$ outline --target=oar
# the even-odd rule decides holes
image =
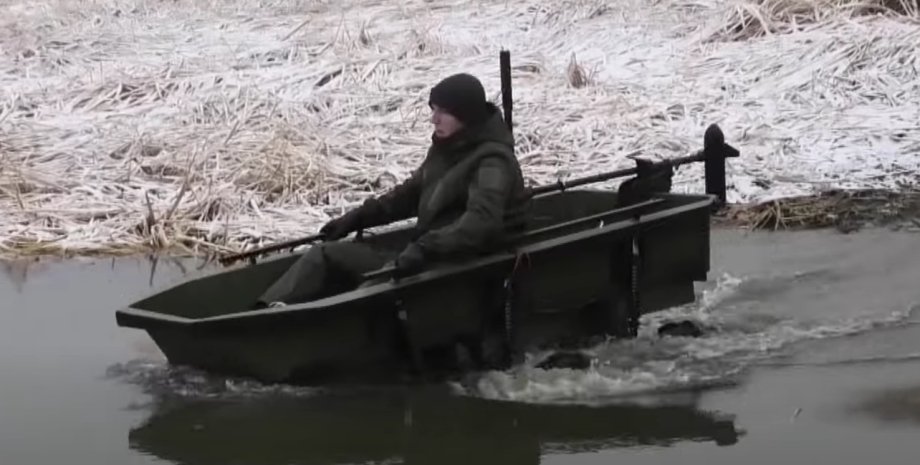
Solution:
[[[561,191],[568,188],[636,174],[638,168],[629,168],[576,179],[569,181],[559,180],[555,183],[528,189],[525,195],[531,197],[556,191]],[[325,236],[321,233],[275,244],[223,257],[218,260],[224,266],[243,259],[253,259],[261,255],[288,249],[292,250],[297,247],[322,240]],[[686,163],[699,160],[701,155],[695,155],[674,160],[675,165]],[[391,267],[374,272],[376,276],[384,271],[392,271]]]
[[[674,167],[694,162],[712,160],[716,161],[739,156],[739,151],[725,142],[724,135],[719,127],[713,123],[706,131],[704,137],[704,148],[697,151],[694,154],[652,164],[652,169],[668,166]],[[606,172],[566,181],[561,179],[554,183],[527,189],[526,196],[533,197],[574,187],[638,174],[638,168],[634,167]],[[311,236],[271,245],[224,257],[218,260],[224,265],[248,258],[252,259],[263,254],[289,249],[321,240],[325,237],[320,233]],[[365,279],[370,279],[393,272],[392,268],[387,267],[365,275]]]
[[[264,254],[288,249],[292,250],[299,246],[315,242],[323,239],[326,235],[319,233],[306,237],[292,240],[271,245],[236,254],[226,256],[219,259],[220,264],[226,265],[242,259],[250,258],[253,259],[258,256]]]

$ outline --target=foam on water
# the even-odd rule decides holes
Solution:
[[[279,384],[263,384],[254,380],[220,376],[204,372],[193,368],[172,366],[162,361],[138,360],[112,365],[107,371],[107,377],[138,385],[149,394],[160,397],[176,397],[196,399],[215,398],[225,399],[253,397],[261,397],[271,395],[296,396],[313,396],[322,390],[318,388],[304,387]]]
[[[528,402],[589,402],[644,393],[667,391],[733,383],[751,364],[784,355],[785,351],[804,341],[830,338],[854,334],[903,322],[910,312],[898,311],[887,313],[870,312],[854,318],[807,319],[800,316],[792,317],[767,313],[753,301],[745,298],[744,289],[749,287],[756,296],[774,280],[790,280],[790,277],[740,278],[726,274],[708,289],[704,289],[695,304],[643,316],[639,337],[631,340],[610,340],[586,351],[592,356],[592,366],[588,370],[542,369],[535,367],[546,356],[546,352],[529,354],[524,363],[508,371],[484,373],[472,381],[452,385],[458,393],[494,399]],[[662,323],[676,319],[692,319],[710,328],[704,337],[659,337],[656,330]],[[795,275],[792,280],[808,279],[806,275]]]

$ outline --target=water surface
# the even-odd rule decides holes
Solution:
[[[700,285],[698,303],[646,317],[640,338],[594,346],[595,367],[587,371],[535,369],[542,353],[508,372],[485,373],[466,385],[335,390],[263,385],[248,380],[230,379],[166,365],[157,348],[142,331],[115,327],[114,310],[196,270],[196,262],[136,258],[0,264],[0,464],[298,464],[399,463],[604,464],[608,463],[767,464],[830,460],[837,464],[913,464],[920,449],[920,316],[911,312],[920,302],[920,234],[877,230],[848,235],[825,232],[754,234],[718,230],[713,237],[713,269],[710,281]],[[671,318],[694,318],[713,328],[704,338],[658,339],[654,327]]]

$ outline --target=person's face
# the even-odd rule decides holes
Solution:
[[[455,117],[436,105],[431,105],[432,112],[431,121],[434,127],[434,132],[437,137],[442,138],[447,138],[454,134],[464,127],[463,126],[462,122],[455,118]]]

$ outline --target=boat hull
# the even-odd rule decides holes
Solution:
[[[694,281],[705,281],[709,267],[709,217],[713,196],[666,194],[630,207],[618,207],[614,192],[582,190],[550,194],[534,201],[534,222],[512,247],[464,262],[446,263],[415,276],[378,283],[311,302],[251,312],[245,306],[298,258],[300,252],[204,275],[154,294],[116,313],[118,325],[146,330],[171,363],[271,382],[309,384],[348,381],[390,380],[422,375],[440,376],[468,370],[506,366],[517,355],[534,348],[579,346],[610,336],[627,337],[635,333],[636,318],[644,314],[694,301]],[[401,240],[407,231],[400,230],[366,239],[380,242]]]

